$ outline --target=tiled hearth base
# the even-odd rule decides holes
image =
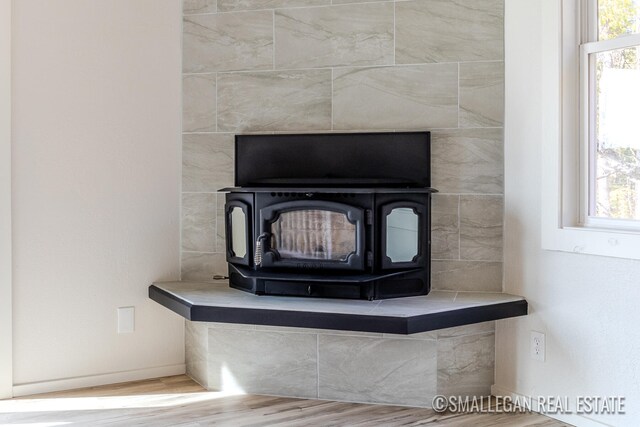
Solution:
[[[495,319],[526,315],[527,303],[522,297],[498,293],[432,291],[430,295],[377,301],[259,296],[230,288],[227,283],[161,282],[149,287],[150,298],[186,318],[186,373],[209,390],[357,402],[394,404],[429,408],[434,395],[487,396],[494,381]]]
[[[494,321],[410,335],[403,335],[250,325],[186,321],[186,351],[187,373],[206,388],[216,390],[358,402],[367,402],[429,407],[432,399],[436,394],[457,395],[488,395],[494,378]]]
[[[412,406],[429,407],[435,394],[488,396],[493,380],[495,343],[494,322],[488,321],[441,329],[427,323],[420,324],[425,332],[398,335],[390,333],[280,326],[270,326],[283,319],[288,322],[303,321],[308,317],[324,323],[327,318],[352,313],[347,319],[355,323],[359,312],[383,331],[388,326],[380,317],[416,316],[420,313],[430,321],[439,322],[437,312],[446,315],[447,322],[456,321],[456,316],[468,323],[472,323],[467,310],[474,310],[473,305],[495,310],[505,305],[516,307],[519,313],[483,312],[486,320],[526,314],[526,302],[520,297],[504,294],[451,292],[435,291],[427,296],[380,301],[329,300],[258,296],[232,289],[224,283],[165,282],[150,286],[150,297],[186,318],[186,353],[187,373],[206,388],[213,390],[357,402],[384,403]],[[294,317],[282,316],[291,310],[298,312]]]

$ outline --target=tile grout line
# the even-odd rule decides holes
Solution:
[[[185,254],[192,254],[211,255],[225,255],[225,253],[223,252],[210,252],[202,251],[186,250],[182,250],[182,253]]]
[[[319,375],[320,371],[319,367],[320,363],[319,350],[319,338],[320,334],[316,334],[316,374],[317,378],[316,391],[316,397],[319,398],[320,381],[320,377]]]
[[[465,259],[445,258],[432,258],[431,261],[438,262],[464,262],[485,263],[503,263],[503,261],[502,260],[492,259],[494,260],[486,259]]]
[[[431,261],[440,262],[463,262],[486,263],[503,263],[503,260],[493,259],[463,259],[441,258],[432,258]],[[180,252],[187,254],[194,254],[217,255],[225,255],[225,251],[216,251],[212,252],[208,251],[188,250],[183,250]],[[375,308],[371,309],[374,310]]]
[[[216,89],[215,100],[215,106],[216,112],[215,123],[216,133],[220,132],[219,131],[218,126],[218,117],[219,113],[218,108],[218,94],[219,90],[218,83],[218,73],[216,73],[215,80]]]
[[[290,132],[290,130],[277,130],[275,131],[266,131],[262,132],[258,131],[252,132],[242,132],[220,131],[189,131],[181,132],[184,134],[229,134],[233,135],[238,134],[247,134],[268,133],[277,134],[283,132]],[[418,128],[381,129],[336,129],[340,131],[349,133],[354,132],[369,132],[374,133],[393,132],[412,131]],[[451,131],[458,130],[462,131],[479,130],[500,130],[504,127],[478,127],[458,128],[452,127],[454,128],[431,128],[430,130],[432,133],[444,131]],[[324,129],[315,129],[308,132],[313,132]],[[206,74],[215,74],[213,73],[203,73]],[[488,193],[491,194],[500,194],[498,193]],[[302,132],[306,130],[298,130]],[[468,193],[472,195],[476,193]],[[438,194],[444,194],[443,192]]]
[[[296,67],[284,68],[278,68],[277,71],[308,71],[328,69],[332,68],[343,69],[349,69],[353,68],[358,69],[381,68],[406,67],[432,66],[455,65],[459,64],[463,65],[472,64],[495,63],[502,63],[505,61],[499,60],[481,60],[477,61],[462,61],[458,62],[454,61],[430,62],[402,63],[395,64],[391,63],[353,64],[346,65],[336,64],[321,66]],[[183,73],[186,75],[211,74],[218,72],[225,73],[251,73],[268,72],[273,70],[269,68],[243,68],[241,69],[227,69],[199,71],[187,71]],[[504,127],[502,126],[485,126],[488,127]]]
[[[213,220],[214,224],[213,231],[214,250],[218,251],[218,213],[217,198],[217,194],[213,196],[214,207],[213,216]]]
[[[458,62],[457,65],[457,127],[460,128],[460,62]]]
[[[458,260],[462,260],[461,257],[461,197],[462,196],[458,195],[458,204],[457,208],[458,216]]]
[[[481,61],[469,61],[457,62],[453,61],[439,62],[402,63],[400,64],[380,64],[358,65],[336,65],[316,67],[282,68],[277,69],[277,71],[308,71],[325,70],[333,68],[340,69],[370,69],[383,68],[406,67],[423,67],[430,66],[434,67],[457,64],[482,63],[490,63],[505,62],[502,60],[483,60]],[[256,69],[218,70],[202,71],[196,72],[192,71],[183,73],[186,75],[211,74],[215,73],[230,74],[253,73],[265,73],[272,72],[276,70],[267,68],[258,68]],[[504,126],[490,126],[490,128],[500,128]]]
[[[332,0],[325,4],[293,6],[267,7],[250,9],[220,10],[217,8],[216,12],[188,13],[183,13],[183,17],[205,16],[212,15],[222,15],[240,13],[262,12],[274,10],[307,9],[315,9],[335,7],[346,7],[356,5],[383,4],[386,3],[402,3],[416,0],[364,0],[345,3],[336,3]]]
[[[211,191],[184,191],[181,193],[186,194],[217,194],[220,192],[213,190]]]
[[[330,98],[331,118],[331,129],[333,132],[334,128],[334,68],[331,68],[331,94]]]
[[[438,193],[438,196],[464,196],[479,197],[477,198],[484,197],[504,197],[504,195],[499,193],[447,193],[441,192],[443,193]],[[206,193],[204,194],[213,193],[220,193],[216,190],[190,191],[186,191],[182,191],[183,194],[195,194]]]
[[[393,66],[397,65],[396,62],[396,3],[394,0],[393,5]]]
[[[225,15],[229,14],[242,13],[261,12],[273,10],[308,9],[315,9],[337,7],[346,7],[356,5],[361,5],[389,3],[395,3],[396,0],[367,0],[369,1],[358,1],[346,3],[334,3],[330,1],[326,4],[309,5],[293,6],[269,7],[250,9],[241,9],[220,11],[218,8],[215,12],[191,13],[183,14],[183,17],[205,16],[210,15]],[[397,0],[398,1],[412,1],[410,0]]]
[[[181,131],[180,140],[180,182],[179,207],[178,211],[179,217],[179,234],[178,251],[179,255],[178,266],[178,279],[182,281],[183,261],[183,213],[184,209],[183,205],[184,189],[184,133],[184,117],[185,105],[184,88],[185,84],[184,61],[182,56],[180,62],[181,86],[180,100],[181,104],[181,113],[180,117],[181,123],[180,127]],[[180,20],[180,47],[182,53],[184,50],[184,2],[181,7],[182,16]],[[217,110],[216,112],[216,119],[217,117]]]

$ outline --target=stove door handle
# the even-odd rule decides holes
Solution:
[[[269,237],[271,235],[268,233],[261,233],[263,234],[259,235],[256,241],[255,247],[254,258],[254,263],[257,267],[261,266],[262,262],[263,252],[263,241]]]

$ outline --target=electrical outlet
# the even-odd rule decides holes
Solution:
[[[544,362],[545,360],[545,334],[540,332],[531,331],[530,340],[530,345],[531,357],[532,359]]]
[[[121,307],[117,309],[118,327],[118,334],[127,333],[133,333],[135,329],[135,307]]]

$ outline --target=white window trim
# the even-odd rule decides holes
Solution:
[[[0,145],[0,399],[12,397],[12,388],[13,384],[12,371],[12,264],[11,254],[12,250],[11,241],[11,0],[0,0]]]
[[[581,33],[585,27],[580,9],[583,0],[542,0],[542,16],[549,17],[543,22],[542,35],[542,130],[541,229],[543,249],[622,258],[640,259],[640,231],[632,231],[624,228],[614,229],[596,227],[596,225],[582,226],[581,216],[585,210],[581,205],[586,193],[584,175],[588,169],[588,159],[586,150],[581,150],[580,114],[584,114],[580,107],[580,91],[584,89],[579,76],[581,56],[578,47],[583,37]],[[614,47],[622,40],[618,39],[606,43]]]

